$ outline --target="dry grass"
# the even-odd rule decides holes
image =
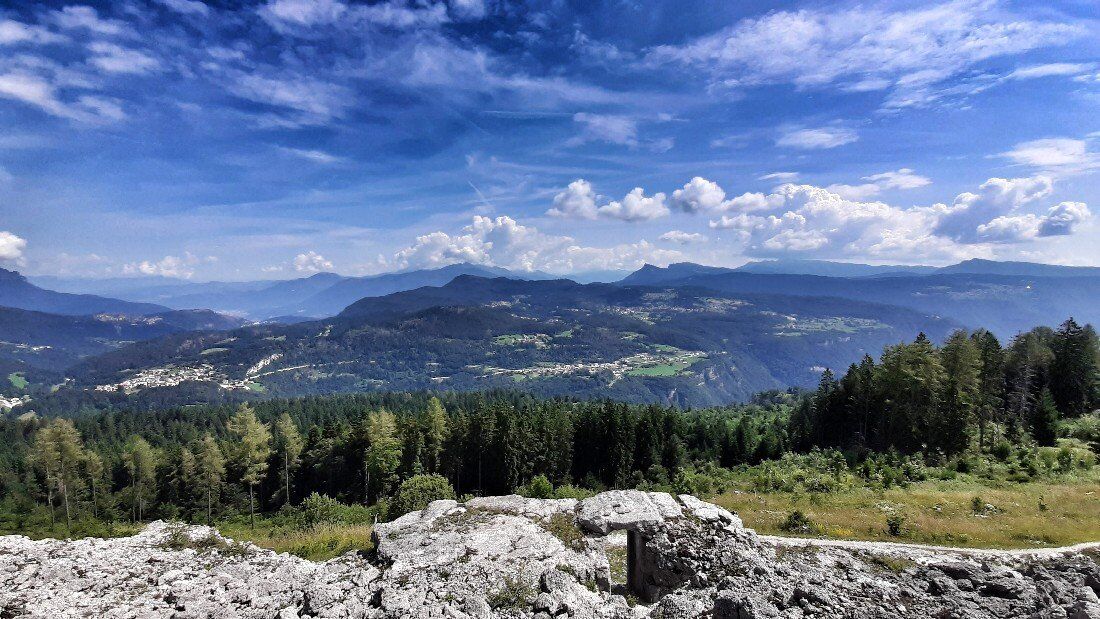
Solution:
[[[776,493],[729,492],[710,499],[739,514],[747,526],[767,534],[783,535],[781,526],[792,510],[801,510],[809,517],[817,532],[828,538],[911,542],[971,547],[1008,548],[1026,548],[1067,545],[1100,540],[1100,470],[1096,470],[1052,483],[1003,483],[995,485],[964,476],[952,481],[928,481],[883,491],[860,488],[831,495]],[[894,514],[905,516],[901,537],[892,536],[887,532],[886,518]],[[979,498],[982,508],[975,512],[975,497]]]
[[[222,534],[235,540],[252,542],[258,546],[280,552],[287,552],[310,560],[321,561],[337,557],[350,551],[369,550],[371,546],[371,525],[320,525],[304,530],[259,526],[253,531],[246,525],[229,524],[223,523],[217,527]]]

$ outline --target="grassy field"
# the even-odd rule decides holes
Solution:
[[[21,373],[12,373],[8,375],[8,379],[10,383],[13,387],[17,389],[22,390],[26,388],[28,384],[28,382]]]
[[[297,529],[273,526],[266,521],[258,522],[255,530],[251,529],[246,521],[217,522],[216,527],[221,534],[238,541],[249,541],[261,547],[280,552],[287,552],[310,560],[321,561],[333,558],[354,550],[369,550],[371,546],[371,525],[349,525],[343,524],[319,525],[306,529]]]
[[[747,526],[765,534],[817,536],[838,539],[892,541],[972,547],[1003,548],[1031,548],[1069,545],[1082,542],[1100,541],[1100,471],[1095,469],[1050,483],[991,482],[962,475],[953,480],[931,480],[912,484],[908,487],[877,490],[861,487],[830,494],[815,494],[780,492],[760,493],[732,490],[709,499],[741,515]],[[809,517],[810,531],[801,533],[784,530],[784,524],[795,509]],[[900,516],[900,536],[888,532],[887,518],[893,515]]]

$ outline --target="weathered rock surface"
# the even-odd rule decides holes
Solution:
[[[1100,547],[1022,552],[965,551],[903,545],[767,538],[745,529],[735,514],[692,497],[616,490],[581,501],[488,497],[461,504],[445,500],[375,528],[376,551],[368,556],[354,553],[320,564],[226,540],[207,528],[153,523],[137,536],[112,540],[33,541],[21,536],[0,537],[0,617],[204,617],[247,618],[366,617],[684,618],[747,619],[825,617],[870,618],[886,617],[1100,619]]]

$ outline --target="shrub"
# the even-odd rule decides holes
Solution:
[[[887,516],[886,520],[887,530],[888,534],[895,537],[900,537],[904,531],[904,526],[906,519],[902,514],[892,514]]]
[[[1008,460],[1012,453],[1012,445],[1006,440],[1001,440],[995,444],[991,451],[992,455],[1000,461],[1004,462]]]
[[[534,599],[538,591],[529,583],[520,577],[514,577],[506,574],[500,587],[487,596],[487,602],[494,609],[519,609],[529,605]]]
[[[370,524],[373,520],[375,513],[374,509],[359,505],[346,505],[328,496],[314,492],[305,499],[297,510],[297,518],[300,522],[300,528],[312,528],[319,525],[338,524],[354,525],[365,524]]]
[[[815,529],[814,525],[808,516],[800,510],[795,510],[790,512],[786,519],[780,526],[783,531],[794,533],[812,533]]]
[[[413,511],[424,509],[432,501],[444,499],[455,499],[455,491],[445,477],[433,474],[431,475],[414,475],[402,483],[388,508],[387,514],[392,519]]]
[[[529,498],[544,499],[552,498],[554,492],[554,488],[552,484],[545,475],[538,475],[531,479],[529,483],[516,489],[516,493]]]

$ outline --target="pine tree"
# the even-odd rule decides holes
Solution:
[[[231,460],[240,472],[241,482],[249,487],[250,527],[254,529],[255,497],[255,486],[262,482],[267,471],[271,450],[271,433],[257,418],[252,408],[246,404],[241,404],[237,412],[226,424],[226,429],[235,440],[235,447],[231,452]]]
[[[1094,401],[1098,370],[1098,348],[1096,332],[1090,326],[1082,327],[1071,317],[1063,323],[1054,335],[1052,346],[1054,357],[1051,370],[1050,383],[1051,393],[1059,409],[1071,416],[1078,416],[1089,411]]]
[[[212,508],[214,499],[219,495],[225,476],[225,461],[221,450],[211,434],[206,434],[197,448],[197,465],[196,486],[205,498],[208,523],[212,523]]]
[[[273,425],[274,452],[279,459],[281,465],[282,487],[284,495],[284,504],[289,505],[291,501],[291,469],[296,468],[304,445],[304,441],[296,425],[288,413],[283,412]]]
[[[936,426],[933,444],[950,453],[957,453],[968,447],[972,422],[977,418],[981,402],[981,352],[964,331],[959,330],[951,334],[940,351],[944,374],[941,401],[943,410]]]
[[[1032,422],[1032,433],[1035,439],[1040,445],[1054,446],[1057,435],[1057,425],[1059,413],[1050,389],[1043,388],[1039,402],[1036,408]]]

